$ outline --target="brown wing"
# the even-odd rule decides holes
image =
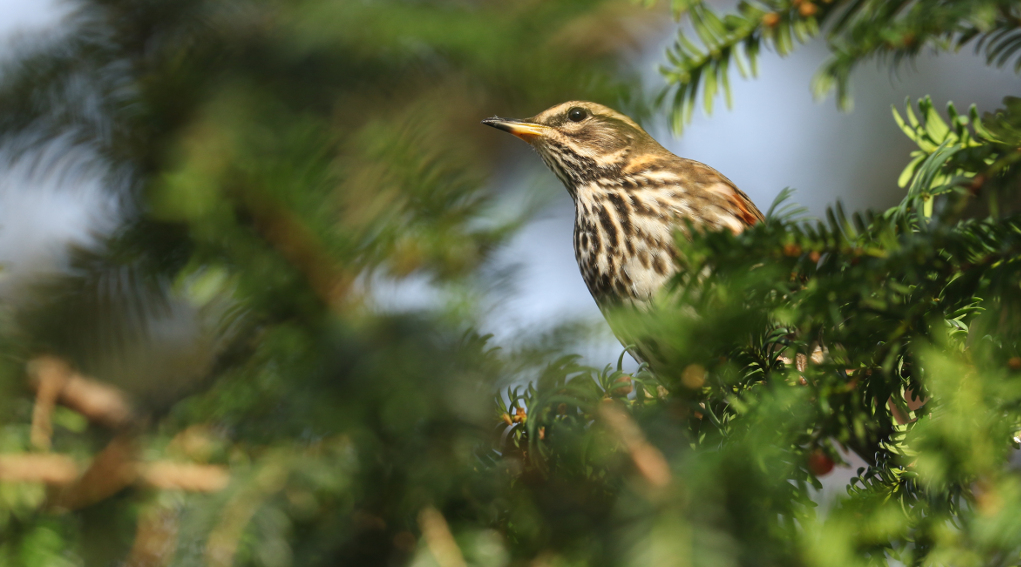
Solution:
[[[746,194],[738,189],[721,174],[716,182],[703,186],[704,190],[713,194],[722,200],[719,205],[724,208],[729,215],[722,221],[736,234],[764,219],[763,215],[751,201]]]
[[[728,188],[730,190],[725,192],[725,198],[732,204],[737,215],[743,222],[749,226],[753,225],[760,221],[764,220],[764,216],[759,210],[751,201],[747,195],[731,184]]]
[[[745,228],[764,220],[764,216],[744,192],[738,189],[735,184],[722,174],[713,168],[700,162],[675,156],[667,152],[670,157],[666,160],[670,163],[671,169],[679,174],[680,184],[692,188],[696,187],[720,199],[717,203],[728,211],[733,218],[723,222],[737,234]]]

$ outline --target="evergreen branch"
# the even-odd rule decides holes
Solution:
[[[926,46],[938,51],[955,51],[974,41],[976,51],[984,53],[989,65],[1001,67],[1014,62],[1015,71],[1021,72],[1021,9],[1011,0],[840,0],[818,4],[805,0],[763,0],[758,2],[742,1],[736,13],[721,17],[700,2],[685,2],[675,14],[688,16],[697,44],[688,38],[688,32],[680,30],[673,46],[666,51],[669,65],[660,68],[668,85],[658,97],[660,103],[669,101],[672,128],[679,133],[690,120],[699,95],[703,97],[706,112],[711,114],[714,97],[722,90],[730,107],[729,67],[736,66],[743,77],[756,75],[756,59],[763,45],[782,56],[789,54],[796,46],[817,35],[821,27],[827,28],[827,42],[833,55],[812,79],[812,91],[818,99],[835,90],[838,106],[845,110],[851,109],[850,76],[860,63],[875,58],[889,60],[892,69],[914,57]]]
[[[860,0],[856,2],[844,2],[846,10],[830,29],[827,39],[833,55],[813,78],[813,91],[818,98],[835,89],[838,104],[843,110],[851,107],[849,84],[851,72],[861,63],[874,58],[888,59],[895,70],[899,64],[916,56],[926,47],[939,51],[956,51],[977,38],[976,51],[984,51],[989,65],[1004,66],[1021,51],[1021,14],[1015,2],[1008,0],[918,0]],[[1021,58],[1014,68],[1021,72]]]
[[[898,179],[899,185],[909,189],[897,213],[904,216],[910,209],[920,213],[917,220],[924,225],[933,216],[936,196],[958,194],[957,202],[944,207],[943,222],[952,222],[963,210],[968,200],[979,192],[988,180],[994,180],[1000,185],[1008,187],[1013,164],[1019,161],[1017,148],[1021,146],[1021,103],[1011,98],[1004,99],[1004,109],[980,118],[973,104],[966,115],[957,111],[952,102],[947,105],[948,122],[936,111],[930,97],[924,97],[917,102],[918,114],[907,104],[903,118],[897,110],[893,110],[894,119],[901,129],[920,148],[911,154],[911,159]]]
[[[765,2],[740,2],[737,14],[729,14],[722,18],[701,2],[686,2],[676,15],[689,15],[691,31],[698,39],[698,43],[693,42],[684,30],[680,30],[672,47],[666,53],[670,66],[660,67],[668,86],[659,94],[658,103],[670,100],[671,127],[679,134],[691,119],[700,92],[707,115],[712,112],[714,98],[722,92],[729,108],[732,104],[730,81],[730,67],[735,66],[742,77],[757,76],[757,60],[763,44],[786,56],[793,50],[795,43],[803,43],[819,33],[819,21],[833,10],[831,5],[815,5],[810,1],[785,2],[781,0],[772,0]]]

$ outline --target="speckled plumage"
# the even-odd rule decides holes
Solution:
[[[572,101],[557,105],[526,120],[488,119],[483,123],[511,132],[529,143],[562,182],[575,202],[574,249],[581,273],[592,295],[603,311],[621,303],[640,305],[650,301],[676,271],[674,231],[686,229],[685,219],[694,227],[713,230],[728,229],[736,233],[763,219],[761,212],[729,179],[707,165],[671,154],[629,118],[604,106],[590,102]]]

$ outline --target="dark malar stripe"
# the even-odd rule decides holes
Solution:
[[[576,197],[577,192],[575,180],[573,180],[564,166],[557,157],[549,157],[546,155],[542,155],[543,160],[549,168],[563,184],[568,191],[573,201]]]
[[[597,163],[594,159],[581,156],[565,145],[549,140],[547,142],[548,150],[539,153],[549,154],[572,180],[577,185],[589,183],[596,179],[598,170]]]

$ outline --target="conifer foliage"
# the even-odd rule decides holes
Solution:
[[[0,148],[10,164],[34,159],[36,171],[60,171],[67,183],[98,177],[123,204],[120,229],[72,255],[65,273],[9,287],[0,324],[0,566],[103,565],[784,565],[1016,565],[1021,557],[1021,479],[1013,464],[1021,444],[1021,99],[1007,97],[995,113],[942,109],[921,92],[891,117],[919,148],[905,160],[902,203],[888,211],[845,212],[837,203],[822,220],[807,220],[783,191],[763,222],[737,235],[715,231],[678,239],[682,269],[667,303],[652,313],[620,314],[640,334],[656,337],[664,363],[626,375],[620,360],[590,369],[553,339],[508,351],[476,332],[471,290],[487,277],[482,265],[523,221],[495,210],[486,182],[499,149],[477,120],[493,113],[514,115],[574,97],[600,100],[642,115],[642,94],[618,59],[635,31],[663,14],[600,0],[481,2],[187,0],[182,2],[81,0],[59,34],[25,40],[0,71]],[[743,2],[726,15],[698,0],[673,0],[682,31],[666,55],[659,103],[679,131],[697,106],[729,92],[730,69],[753,76],[762,49],[785,53],[821,34],[832,51],[812,87],[849,107],[852,69],[872,58],[894,67],[924,50],[977,49],[991,66],[1021,68],[1021,7],[1005,0],[767,0]],[[411,275],[444,290],[430,307],[386,312],[371,301],[376,282]],[[853,452],[866,462],[827,510],[817,509],[819,481]]]

